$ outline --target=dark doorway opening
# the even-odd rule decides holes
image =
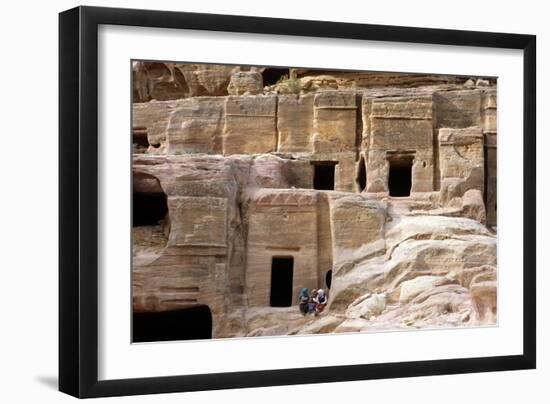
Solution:
[[[133,314],[133,342],[173,341],[177,340],[212,339],[212,315],[208,306],[201,305],[184,309],[164,312],[146,312]]]
[[[293,267],[294,261],[293,257],[272,257],[271,281],[270,302],[271,307],[288,307],[292,305],[293,289]]]
[[[267,68],[262,72],[263,84],[264,86],[268,86],[276,84],[283,76],[287,76],[288,79],[289,75],[289,69],[273,68]]]
[[[314,189],[321,190],[334,190],[335,174],[335,167],[338,162],[313,162],[314,170]]]
[[[412,181],[412,168],[413,156],[404,156],[406,157],[393,158],[389,160],[390,167],[388,180],[389,196],[404,197],[410,196]]]
[[[332,279],[332,270],[328,270],[325,276],[325,282],[328,289],[332,288],[331,287]]]
[[[147,131],[147,127],[133,127],[132,134],[133,153],[145,153],[149,146]]]
[[[133,127],[133,132],[132,130],[133,139],[132,137],[133,144],[143,147],[148,147],[149,145],[147,134],[147,128],[145,127]]]
[[[365,161],[363,156],[362,155],[359,161],[357,180],[357,184],[359,192],[361,192],[365,189],[366,185],[366,166]]]
[[[133,192],[133,204],[132,208],[133,218],[133,227],[142,226],[149,226],[158,225],[161,220],[164,219],[168,211],[166,194],[163,192]]]

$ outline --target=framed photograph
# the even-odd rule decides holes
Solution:
[[[80,7],[60,13],[60,118],[59,390],[79,398],[526,369],[536,367],[535,197],[536,39],[531,35],[463,31],[159,11]]]

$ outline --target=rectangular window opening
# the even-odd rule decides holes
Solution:
[[[338,162],[330,161],[324,162],[313,162],[314,172],[314,189],[321,190],[334,190],[335,176],[335,167]]]

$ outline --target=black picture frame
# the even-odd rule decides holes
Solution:
[[[59,390],[80,398],[299,384],[510,370],[536,368],[536,163],[535,158],[536,134],[536,36],[528,35],[314,21],[143,10],[78,7],[59,14],[59,286]],[[518,49],[523,51],[524,82],[523,99],[523,202],[523,353],[519,355],[307,368],[288,369],[98,381],[98,169],[98,28],[100,24],[317,37],[413,43]]]

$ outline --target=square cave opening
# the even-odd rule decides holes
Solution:
[[[133,198],[132,214],[133,218],[133,227],[142,226],[154,226],[159,225],[160,221],[164,219],[168,211],[166,194],[162,191],[158,192],[139,192],[133,191]]]
[[[145,153],[149,145],[148,138],[147,127],[132,127],[132,135],[133,153]]]
[[[323,161],[321,162],[312,162],[312,164],[314,169],[313,188],[319,190],[334,190],[335,180],[335,167],[338,162],[330,161]]]

